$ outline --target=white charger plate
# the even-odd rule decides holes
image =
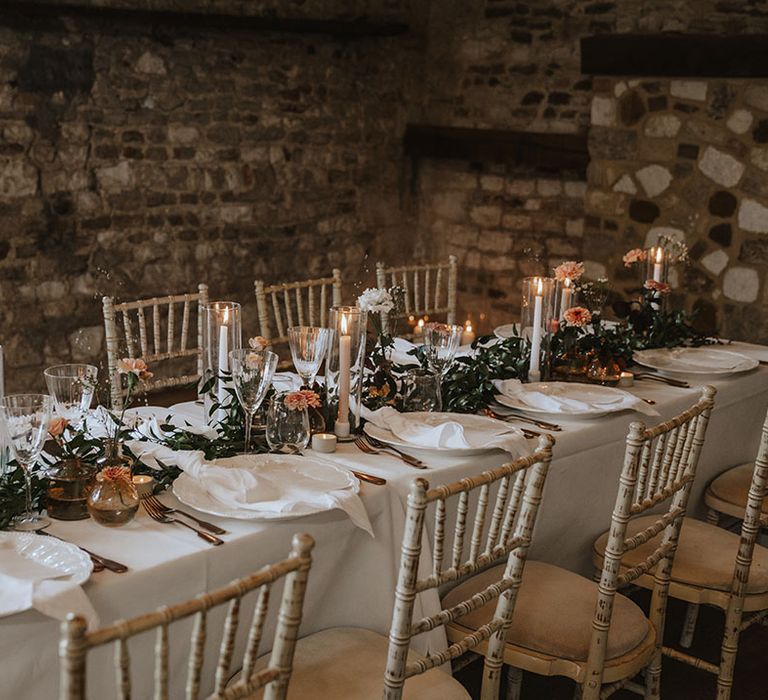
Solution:
[[[173,493],[182,503],[201,512],[221,517],[245,520],[286,520],[303,517],[328,510],[327,506],[303,504],[288,512],[263,511],[234,508],[221,502],[209,493],[198,480],[183,472],[173,483]],[[359,481],[348,471],[328,461],[294,455],[265,454],[249,456],[256,459],[256,463],[252,468],[258,473],[260,464],[268,462],[278,466],[287,472],[294,471],[306,474],[308,470],[319,469],[327,469],[334,473],[354,493],[359,492]],[[236,462],[242,459],[243,455],[234,457],[220,459],[213,462],[218,466],[235,466]]]
[[[55,579],[59,581],[66,581],[80,585],[88,580],[93,568],[92,562],[88,554],[73,544],[59,539],[30,532],[0,531],[0,543],[12,545],[17,554],[40,564],[54,569],[68,576]]]
[[[760,365],[758,360],[734,351],[711,347],[698,347],[696,348],[666,348],[635,351],[634,358],[637,363],[656,370],[663,374],[688,376],[701,378],[727,376],[751,370]],[[708,358],[713,362],[710,366],[706,365]],[[724,367],[723,363],[731,363],[730,367]]]
[[[368,421],[363,429],[366,434],[373,438],[391,446],[400,449],[408,454],[423,452],[428,453],[438,453],[442,456],[466,456],[486,454],[499,448],[455,448],[420,446],[403,440],[387,429],[375,425]],[[425,421],[429,425],[439,425],[448,421],[459,422],[468,427],[487,427],[489,423],[500,424],[512,432],[512,426],[485,416],[476,415],[439,412],[413,412],[413,416]]]
[[[616,400],[631,394],[620,389],[596,384],[592,385],[577,383],[553,382],[539,382],[521,386],[546,394],[562,394],[563,390],[573,394],[574,399],[587,401],[596,405],[583,410],[571,411],[565,409],[555,412],[531,406],[515,398],[499,394],[495,395],[496,401],[502,405],[522,413],[527,413],[542,417],[563,418],[576,420],[598,418],[612,413],[631,409]],[[608,402],[612,399],[617,405]]]

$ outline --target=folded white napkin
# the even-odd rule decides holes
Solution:
[[[524,384],[518,379],[494,380],[494,385],[501,395],[515,400],[524,406],[552,413],[575,414],[586,411],[603,410],[610,412],[631,409],[650,416],[659,416],[658,412],[639,398],[627,392],[619,390],[610,393],[593,391],[586,385],[557,382],[541,384],[537,383]]]
[[[308,506],[328,510],[338,508],[346,512],[354,524],[374,536],[365,507],[356,492],[357,481],[333,463],[316,458],[279,455],[243,455],[209,463],[201,451],[176,451],[161,445],[139,441],[127,441],[126,446],[150,468],[158,468],[157,460],[167,465],[176,465],[198,483],[212,499],[231,509],[273,513],[300,512]]]
[[[520,429],[492,419],[479,416],[447,413],[400,413],[391,407],[384,407],[375,411],[363,408],[362,413],[363,417],[377,426],[390,431],[398,438],[415,447],[451,449],[501,449],[515,456],[521,456],[529,453],[530,449]]]
[[[0,617],[22,612],[34,608],[46,615],[61,620],[65,619],[68,612],[73,611],[83,615],[91,626],[95,626],[98,622],[95,610],[80,586],[68,580],[56,580],[68,577],[67,573],[40,563],[18,553],[11,542],[0,542],[0,602]]]
[[[390,358],[393,363],[401,365],[419,365],[419,362],[416,356],[408,353],[419,346],[403,338],[397,337],[394,340],[394,346],[391,353]]]

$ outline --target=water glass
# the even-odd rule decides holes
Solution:
[[[245,444],[244,451],[247,455],[249,450],[252,424],[254,415],[259,408],[271,384],[278,361],[277,353],[265,349],[259,350],[245,349],[241,348],[230,352],[229,359],[232,375],[232,380],[236,394],[245,414]]]
[[[442,411],[442,406],[440,383],[440,375],[429,370],[419,369],[412,369],[407,372],[404,379],[403,411],[408,412],[427,412]]]
[[[293,453],[304,449],[308,445],[310,437],[310,425],[307,407],[291,407],[290,402],[286,402],[286,396],[292,392],[284,392],[275,395],[272,399],[267,415],[266,436],[271,452],[281,452],[285,451]]]
[[[51,524],[48,519],[32,512],[31,483],[30,471],[42,451],[53,409],[53,399],[50,395],[34,394],[17,394],[3,397],[0,401],[0,410],[13,455],[22,468],[25,478],[26,512],[13,520],[12,525],[15,530],[36,530]]]
[[[294,365],[305,386],[311,389],[318,371],[326,353],[330,336],[330,329],[311,326],[295,326],[288,329],[289,343]]]
[[[438,375],[443,375],[452,362],[459,347],[464,330],[464,326],[438,323],[430,323],[424,326],[423,335],[427,361],[429,368]]]
[[[44,375],[49,394],[53,397],[57,414],[74,425],[81,423],[90,407],[97,383],[98,368],[88,364],[64,364],[50,367],[44,371]]]

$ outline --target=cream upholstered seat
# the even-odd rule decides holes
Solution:
[[[732,468],[719,475],[709,485],[705,494],[705,502],[710,510],[710,522],[716,524],[720,513],[741,519],[746,508],[748,495],[754,472],[754,463],[750,462]],[[762,513],[768,516],[768,497],[762,502]]]
[[[726,613],[719,666],[681,650],[664,647],[663,654],[717,676],[717,700],[728,700],[731,695],[736,656],[741,632],[752,625],[768,620],[768,549],[755,543],[761,524],[765,524],[765,507],[768,494],[768,415],[766,415],[757,458],[753,465],[742,465],[726,472],[709,485],[707,504],[714,509],[713,498],[732,508],[735,501],[743,495],[742,512],[718,508],[718,512],[726,512],[742,519],[740,536],[721,529],[714,524],[684,518],[670,577],[669,596],[689,603],[686,619],[680,643],[686,649],[692,645],[700,604],[716,605]],[[631,566],[643,553],[643,549],[653,545],[653,538],[623,558],[622,566]],[[595,564],[600,564],[608,538],[607,533],[597,540],[594,547]],[[642,587],[651,589],[656,571],[650,570],[635,581]],[[629,523],[628,532],[641,533],[647,525],[647,518],[638,518]]]
[[[287,696],[287,700],[303,700],[311,698],[326,698],[336,700],[380,700],[387,659],[388,639],[384,636],[368,630],[359,628],[333,628],[316,633],[297,641],[293,670]],[[461,684],[449,674],[438,669],[431,669],[425,673],[414,677],[405,684],[403,695],[404,700],[468,700],[470,696]],[[256,671],[269,661],[269,657],[265,657],[257,663]],[[425,658],[411,651],[410,660],[421,660]],[[260,700],[264,696],[260,692],[252,697]]]
[[[498,700],[504,643],[512,615],[551,457],[554,438],[543,435],[534,453],[489,471],[432,489],[424,479],[415,479],[409,495],[400,566],[389,638],[371,631],[349,628],[324,630],[298,641],[289,697],[299,700],[360,700],[375,699],[451,700],[470,697],[460,684],[438,669],[483,644],[485,659],[481,700]],[[486,576],[488,585],[451,607],[414,620],[414,608],[418,594],[452,582],[461,582],[485,568],[502,561],[506,564],[493,568],[494,577]],[[410,649],[412,638],[448,624],[483,604],[494,607],[485,626],[460,636],[449,648],[420,655]],[[421,551],[427,508],[434,512],[431,567],[422,566]],[[446,525],[455,520],[450,551],[445,545]]]
[[[694,518],[684,518],[671,575],[671,582],[694,587],[712,589],[729,592],[732,585],[734,561],[739,548],[740,536]],[[747,596],[768,593],[768,548],[756,545],[749,579],[746,585]],[[637,565],[657,546],[661,538],[661,534],[625,555],[622,561],[622,567],[627,568]],[[597,568],[601,569],[608,533],[604,533],[593,545],[593,560]],[[646,528],[655,520],[655,516],[644,516],[630,521],[627,530],[628,535],[634,535]],[[653,569],[648,575],[651,580]]]
[[[507,639],[507,647],[520,647],[541,655],[586,662],[588,656],[592,633],[591,623],[594,616],[597,593],[597,584],[584,577],[556,566],[536,561],[529,561],[526,565],[521,586]],[[650,651],[655,641],[655,631],[643,612],[633,601],[621,594],[614,599],[613,618],[608,637],[606,659],[610,660],[632,652]],[[492,570],[488,570],[453,589],[442,600],[443,607],[448,608],[483,588],[499,574]],[[493,614],[493,606],[485,605],[448,626],[450,639],[456,631],[464,634],[487,623]]]
[[[700,401],[665,423],[649,428],[635,422],[630,425],[604,565],[597,584],[558,567],[531,561],[526,567],[503,651],[503,661],[509,666],[508,699],[517,700],[520,696],[523,670],[542,675],[563,675],[579,683],[577,695],[587,700],[603,700],[622,687],[630,689],[650,700],[660,699],[661,649],[665,618],[664,602],[669,582],[666,573],[674,559],[676,542],[696,470],[715,394],[713,387],[704,387]],[[649,620],[633,602],[617,593],[619,587],[628,584],[653,565],[662,570],[655,582],[654,601],[663,601],[651,608]],[[449,640],[482,628],[489,611],[482,605],[447,623]],[[471,596],[483,588],[483,576],[493,577],[492,569],[453,589],[443,600],[443,606],[452,609],[460,597]],[[630,513],[641,513],[664,502],[668,510],[651,518],[649,529],[634,535],[625,532]],[[664,536],[644,553],[636,567],[620,567],[625,554],[662,531]],[[633,683],[631,679],[645,668],[645,688]]]

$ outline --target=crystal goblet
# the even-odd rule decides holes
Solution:
[[[81,423],[90,407],[97,383],[98,370],[96,366],[85,364],[63,364],[50,367],[44,371],[44,375],[49,394],[53,397],[57,414],[74,425]]]
[[[423,335],[426,355],[428,366],[435,372],[442,377],[452,362],[458,349],[464,330],[464,326],[439,323],[430,323],[424,326]]]
[[[271,384],[278,360],[277,354],[265,349],[257,350],[242,348],[229,352],[229,358],[233,384],[236,394],[245,414],[245,442],[244,451],[247,455],[249,450],[252,424],[254,415],[259,408]]]
[[[288,329],[289,343],[294,365],[304,384],[307,388],[312,388],[313,383],[327,350],[330,336],[330,329],[311,326],[295,326]]]

